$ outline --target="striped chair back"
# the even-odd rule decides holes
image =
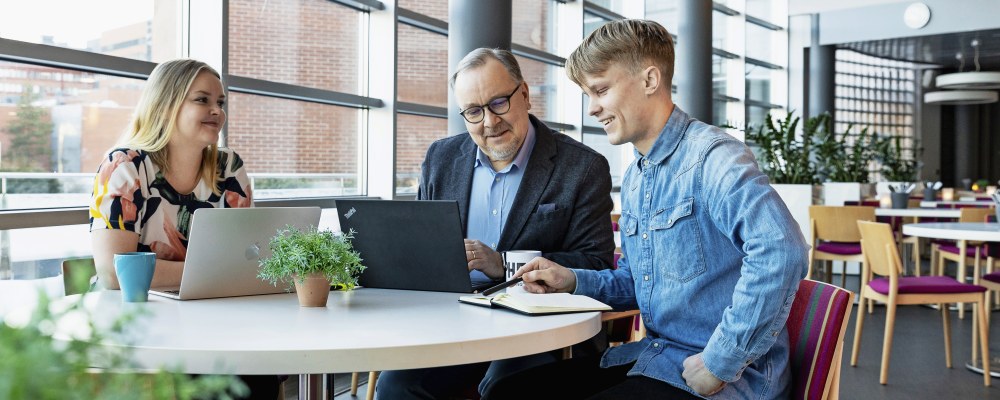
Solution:
[[[853,303],[853,292],[825,283],[809,280],[802,280],[799,287],[787,321],[790,344],[790,363],[793,379],[792,398],[796,400],[807,400],[837,399],[839,392],[839,373],[844,334],[847,328],[847,323]]]

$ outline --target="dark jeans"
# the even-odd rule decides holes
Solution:
[[[600,368],[600,356],[585,356],[542,365],[501,378],[483,395],[482,400],[525,399],[628,399],[632,400],[651,399],[699,399],[695,395],[667,383],[643,376],[626,376],[633,364],[607,368]]]
[[[425,368],[382,372],[378,378],[376,386],[376,400],[408,400],[457,399],[476,398],[479,392],[489,391],[489,389],[496,380],[515,372],[559,360],[553,351],[539,354],[496,361],[434,368]]]
[[[281,384],[288,376],[264,375],[239,375],[235,377],[243,382],[249,390],[249,395],[242,397],[235,397],[236,399],[245,400],[274,400],[278,399]],[[195,378],[200,375],[195,374],[191,374],[190,377]]]

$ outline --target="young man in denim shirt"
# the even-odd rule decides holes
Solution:
[[[567,59],[567,74],[590,98],[589,114],[601,121],[612,144],[633,143],[637,159],[627,169],[622,187],[621,231],[623,256],[617,270],[600,271],[569,269],[539,257],[519,270],[530,292],[570,292],[594,297],[618,309],[639,309],[647,330],[647,338],[607,350],[601,357],[577,358],[528,370],[500,381],[485,398],[665,398],[776,399],[789,397],[790,375],[788,370],[789,345],[785,322],[799,282],[806,274],[807,244],[794,219],[758,167],[747,146],[714,126],[693,119],[673,104],[670,91],[674,60],[673,43],[666,29],[653,21],[625,20],[608,23],[591,34]]]

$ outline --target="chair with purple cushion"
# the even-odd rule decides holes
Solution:
[[[812,248],[809,253],[809,271],[806,278],[811,279],[814,262],[818,260],[824,261],[827,282],[832,281],[832,261],[845,261],[845,267],[842,271],[841,287],[846,284],[846,262],[855,262],[864,263],[856,221],[875,221],[875,212],[873,207],[863,206],[811,206],[809,210],[811,227]]]
[[[853,304],[853,292],[828,284],[811,280],[802,280],[799,285],[786,325],[789,333],[791,371],[793,375],[793,386],[792,399],[797,400],[814,399],[818,400],[838,398],[843,342]]]
[[[977,276],[980,270],[980,261],[985,259],[986,252],[985,243],[966,241],[965,246],[965,257],[962,256],[961,242],[948,244],[937,243],[932,246],[932,257],[936,257],[938,270],[937,275],[944,275],[945,260],[956,262],[958,266],[956,276],[959,281],[965,282],[967,275],[967,265],[971,263]],[[970,207],[961,207],[959,222],[985,222],[987,217],[995,212],[992,208]],[[963,305],[959,307],[959,318],[964,319],[965,310]]]
[[[862,275],[861,300],[870,299],[885,302],[887,311],[880,376],[880,383],[884,385],[887,380],[896,310],[897,305],[926,304],[938,304],[943,317],[946,367],[951,368],[950,322],[947,304],[965,302],[974,304],[975,316],[973,330],[978,331],[980,340],[984,345],[979,349],[983,359],[988,359],[988,337],[985,306],[985,288],[977,285],[962,283],[950,277],[938,276],[909,277],[901,276],[902,268],[900,257],[889,224],[859,221],[858,225],[862,238],[862,246],[866,261]],[[857,365],[865,312],[858,312],[851,361],[852,367]],[[984,385],[990,386],[989,364],[985,362]],[[870,279],[869,276],[880,276],[876,279]]]

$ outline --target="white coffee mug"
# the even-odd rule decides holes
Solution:
[[[516,271],[521,267],[536,257],[541,257],[542,255],[541,251],[533,250],[512,250],[504,253],[505,271],[505,279],[508,280],[512,279]],[[512,288],[516,287],[518,289],[523,290],[523,283],[518,283]]]

